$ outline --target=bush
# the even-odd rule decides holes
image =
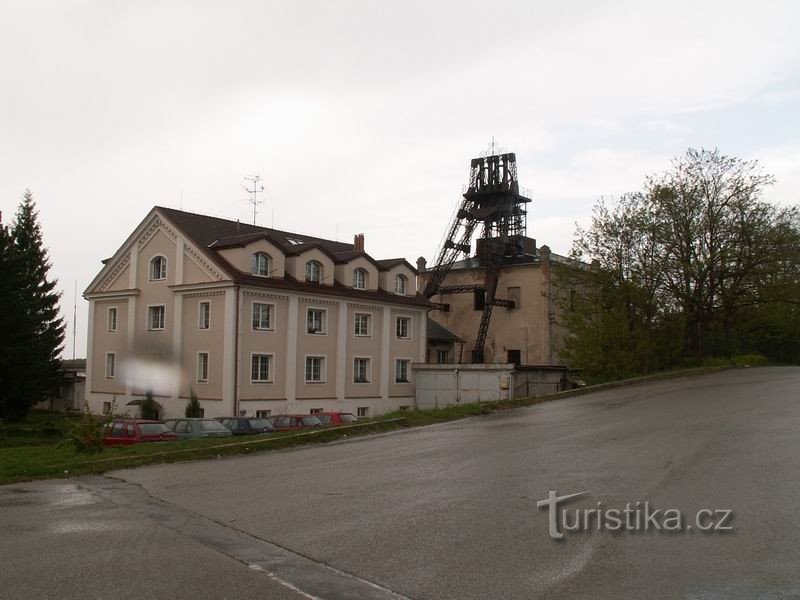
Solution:
[[[145,396],[140,405],[141,413],[141,418],[145,419],[158,420],[159,416],[158,409],[155,401],[152,392],[148,391]]]
[[[190,389],[190,399],[187,403],[185,410],[185,416],[188,418],[197,418],[202,417],[202,409],[199,403],[198,399],[196,395],[192,389]]]
[[[112,411],[107,419],[99,420],[91,413],[87,404],[84,405],[81,418],[77,420],[72,419],[68,419],[69,432],[67,434],[65,442],[72,444],[76,452],[81,453],[93,454],[101,452],[104,448],[103,441],[103,430],[105,425],[111,420],[113,413],[113,402],[112,404]]]

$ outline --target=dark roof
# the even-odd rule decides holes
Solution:
[[[405,258],[393,258],[391,259],[384,259],[376,261],[382,270],[388,270],[398,265],[404,264],[406,266],[414,273],[417,274],[417,269],[410,264]]]
[[[357,250],[350,244],[299,234],[261,227],[235,221],[162,207],[155,207],[163,215],[230,276],[237,282],[255,286],[350,297],[364,300],[381,301],[430,307],[430,303],[423,295],[403,296],[382,290],[357,290],[337,282],[332,285],[322,285],[298,281],[288,274],[281,278],[271,277],[267,279],[243,272],[232,265],[216,250],[244,245],[262,238],[269,240],[289,256],[317,247],[339,264],[362,255],[383,271],[403,262],[416,272],[405,259],[391,259],[387,261],[376,261],[366,253]],[[390,263],[386,267],[381,263]]]
[[[427,334],[428,340],[433,341],[456,342],[464,343],[464,340],[442,325],[428,317],[427,324]]]

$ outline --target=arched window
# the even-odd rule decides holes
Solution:
[[[311,260],[306,263],[306,273],[305,278],[307,282],[316,283],[321,283],[322,279],[322,264],[315,260]]]
[[[353,271],[353,288],[358,289],[366,289],[367,273],[365,269],[361,268],[358,268]]]
[[[407,287],[407,277],[401,274],[396,276],[395,285],[395,293],[405,295]]]
[[[165,257],[161,256],[157,256],[150,260],[150,281],[165,280],[167,275],[167,261]]]
[[[258,252],[252,255],[251,273],[258,276],[268,277],[270,273],[269,268],[269,256],[262,252]]]

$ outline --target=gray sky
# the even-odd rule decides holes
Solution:
[[[533,192],[528,234],[560,253],[569,251],[575,222],[586,223],[596,199],[638,189],[646,174],[666,169],[671,158],[691,147],[718,147],[725,153],[760,161],[779,181],[767,197],[791,205],[800,196],[800,6],[796,1],[729,2],[477,2],[391,1],[223,2],[5,1],[0,6],[0,210],[8,223],[26,187],[35,193],[56,276],[64,292],[61,309],[70,317],[66,355],[71,356],[73,285],[81,292],[154,204],[185,209],[230,218],[253,219],[241,187],[244,174],[260,173],[267,189],[258,224],[301,232],[350,242],[354,233],[365,232],[367,251],[379,258],[423,255],[431,260],[467,179],[469,159],[485,149],[493,135],[502,147],[517,154],[521,184]],[[78,356],[85,356],[86,302],[78,304]]]

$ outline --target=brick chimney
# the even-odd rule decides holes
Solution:
[[[365,238],[363,233],[359,233],[354,236],[354,251],[359,252],[365,252],[364,247],[365,243],[364,242]]]

